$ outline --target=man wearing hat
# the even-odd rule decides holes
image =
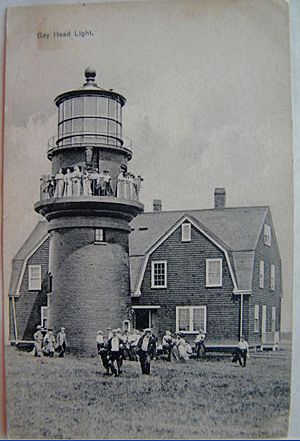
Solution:
[[[34,354],[36,357],[40,357],[43,355],[42,351],[43,339],[44,339],[42,331],[42,326],[40,325],[38,325],[36,329],[38,330],[34,333]]]
[[[104,369],[105,367],[106,373],[104,374],[108,375],[109,373],[109,361],[107,345],[107,340],[105,339],[101,330],[99,330],[96,337],[97,349],[98,354],[101,359]]]
[[[102,173],[104,173],[104,176],[103,181],[104,179],[103,188],[103,195],[106,196],[112,196],[113,193],[111,185],[111,178],[109,170],[106,170]]]
[[[109,327],[107,329],[107,340],[110,340],[111,339],[113,335],[112,333],[112,329],[113,328]]]
[[[113,329],[112,332],[112,336],[108,341],[107,347],[109,354],[109,366],[111,370],[112,374],[114,374],[116,378],[121,372],[120,367],[121,369],[121,346],[122,342],[118,333],[117,329]],[[116,367],[115,365],[116,362]]]
[[[149,375],[150,373],[150,360],[151,360],[150,356],[155,350],[156,343],[155,339],[152,334],[152,332],[150,328],[145,328],[144,333],[140,338],[138,344],[139,352],[138,352],[140,360],[141,369],[143,374]]]
[[[44,337],[44,346],[43,351],[44,355],[50,357],[54,357],[55,350],[56,344],[55,335],[54,337],[53,331],[52,329],[48,329],[48,331]]]
[[[91,172],[89,176],[91,181],[92,191],[92,195],[94,196],[98,194],[98,192],[97,188],[100,176],[99,171],[98,173],[98,168],[94,168],[92,172]]]
[[[57,350],[60,358],[63,358],[68,344],[67,342],[67,338],[64,327],[61,327],[61,329],[59,333],[58,331],[57,338]]]

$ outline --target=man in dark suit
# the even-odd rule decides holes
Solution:
[[[150,373],[150,360],[151,360],[150,356],[154,353],[156,345],[156,341],[154,337],[150,328],[148,328],[144,330],[144,334],[140,337],[138,344],[139,352],[138,352],[140,360],[141,369],[143,374],[149,375]]]

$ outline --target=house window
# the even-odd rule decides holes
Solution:
[[[187,242],[191,241],[191,224],[189,223],[185,223],[181,224],[181,241],[183,242]]]
[[[271,265],[271,290],[274,291],[275,289],[275,265]]]
[[[48,307],[46,306],[42,306],[41,309],[41,325],[43,328],[47,328],[48,314]]]
[[[218,287],[222,286],[222,259],[206,259],[206,286],[209,287]]]
[[[167,261],[152,261],[151,264],[151,288],[166,288],[167,286]]]
[[[176,332],[193,333],[197,333],[200,329],[204,329],[206,332],[206,306],[176,306]]]
[[[29,265],[29,284],[28,289],[31,290],[40,290],[41,288],[41,281],[42,283],[41,276],[41,265]]]
[[[259,272],[259,288],[264,288],[264,261],[260,261]]]
[[[271,244],[271,229],[269,225],[265,224],[264,225],[264,244],[270,246]]]
[[[254,305],[254,333],[258,333],[259,331],[259,305]]]
[[[271,331],[274,332],[275,332],[276,328],[276,307],[274,306],[272,306],[272,310],[271,325]]]
[[[102,229],[96,228],[95,231],[95,235],[94,242],[96,243],[100,243],[105,241],[104,232],[104,230]]]

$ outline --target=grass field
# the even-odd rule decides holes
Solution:
[[[125,362],[123,374],[118,378],[103,376],[103,369],[98,358],[76,358],[69,355],[64,359],[39,359],[13,348],[8,348],[6,355],[9,438],[54,438],[58,439],[87,438],[113,439],[118,438],[157,439],[236,438],[283,437],[287,435],[290,388],[290,351],[286,349],[275,353],[253,354],[245,369],[231,363],[230,359],[213,360],[202,362],[191,360],[185,364],[170,363],[163,361],[152,361],[152,376],[144,376],[140,374],[139,364],[135,362]]]

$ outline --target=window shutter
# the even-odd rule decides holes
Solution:
[[[271,322],[272,330],[271,328],[272,332],[275,332],[276,326],[276,308],[274,305],[272,308],[272,324]]]
[[[273,265],[271,265],[271,290],[273,290],[274,292],[275,288],[275,266]]]
[[[259,286],[260,288],[264,288],[264,261],[260,261],[259,276]]]
[[[259,330],[259,305],[254,305],[254,332],[258,332]]]

